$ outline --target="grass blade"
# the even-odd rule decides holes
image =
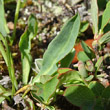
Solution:
[[[16,36],[16,27],[18,19],[19,13],[20,8],[21,0],[17,0],[17,5],[15,14],[14,25],[13,35],[12,36],[11,43],[12,45],[14,41]]]
[[[4,0],[0,0],[0,34],[1,32],[3,36],[7,36],[7,35],[9,32],[9,30],[7,26],[5,18],[4,5]]]
[[[15,73],[14,73],[14,64],[13,64],[13,59],[12,59],[12,56],[6,39],[7,39],[2,36],[0,33],[0,38],[2,41],[6,49],[6,53],[5,50],[2,48],[2,55],[5,55],[3,56],[5,60],[6,64],[8,68],[9,75],[12,83],[12,96],[15,93],[15,87],[17,89],[17,81],[16,81]],[[0,46],[3,47],[3,46]],[[1,44],[2,45],[2,44]]]

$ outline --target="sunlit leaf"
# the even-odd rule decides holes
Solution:
[[[69,53],[72,49],[75,44],[76,39],[78,35],[80,26],[80,17],[78,13],[77,15],[76,15],[73,17],[66,23],[61,31],[57,37],[52,41],[48,47],[48,48],[43,57],[43,62],[41,70],[39,74],[34,78],[33,82],[39,82],[39,77],[42,75],[46,75],[46,74],[50,75],[54,74],[57,70],[58,69],[57,64],[60,60],[62,60],[65,56],[69,54]]]
[[[89,23],[86,21],[82,21],[84,22],[81,22],[80,32],[83,32],[87,30],[89,26]]]
[[[105,8],[104,12],[102,16],[102,19],[101,30],[103,30],[105,26],[106,26],[110,19],[110,13],[109,15],[110,9],[110,1],[109,1],[106,6],[106,10]]]
[[[55,89],[56,91],[57,87],[59,80],[58,81],[57,76],[56,76],[52,78],[44,84],[39,83],[35,83],[35,85],[34,85],[32,90],[31,93],[34,98],[39,101],[46,104],[50,103],[50,99],[53,95],[54,93],[55,95]]]
[[[80,76],[78,72],[79,71],[75,71],[71,70],[64,73],[60,74],[59,74],[58,78],[60,83],[59,84],[59,85],[71,83],[72,84],[74,84],[75,81],[79,81],[79,82],[83,81]]]
[[[91,0],[91,13],[92,21],[95,32],[95,34],[98,34],[98,11],[97,0]]]
[[[18,90],[15,94],[16,95],[27,90],[30,86],[31,85],[27,85],[23,87]]]
[[[110,31],[106,33],[99,39],[99,43],[102,44],[110,42]]]
[[[72,71],[72,69],[70,68],[59,68],[58,71],[59,74],[66,73],[64,72]]]

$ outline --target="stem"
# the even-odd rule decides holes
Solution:
[[[96,69],[94,76],[96,79],[97,77],[97,73],[98,69]]]
[[[21,0],[18,0],[17,3],[17,5],[15,13],[14,25],[13,36],[12,34],[11,45],[12,45],[15,39],[16,35],[16,26],[18,19],[20,7]]]

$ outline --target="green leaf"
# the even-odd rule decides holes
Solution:
[[[110,86],[106,87],[108,88],[105,88],[102,94],[102,99],[104,100],[102,100],[104,104],[104,108],[105,110],[109,110],[110,104]]]
[[[100,97],[101,96],[104,89],[105,89],[103,85],[100,83],[96,81],[92,81],[92,83],[91,81],[88,87],[93,91],[93,93],[97,96],[95,97]]]
[[[97,0],[91,0],[91,14],[93,26],[95,30],[95,34],[98,34],[98,11]]]
[[[59,68],[58,71],[59,74],[62,74],[72,70],[71,68]]]
[[[32,62],[32,58],[30,53],[31,47],[31,40],[36,36],[37,32],[37,27],[38,29],[37,25],[37,21],[35,17],[33,16],[35,15],[31,15],[29,18],[28,23],[28,28],[21,37],[20,40],[19,45],[21,53],[22,66],[23,78],[23,83],[26,84],[27,84],[29,76],[31,64]]]
[[[102,55],[101,57],[99,57],[95,65],[95,67],[97,70],[98,71],[102,63],[104,58],[103,57]]]
[[[59,80],[58,81],[57,76],[56,76],[52,78],[44,84],[39,83],[35,83],[31,92],[33,97],[37,100],[45,104],[49,104],[50,103],[50,99],[53,95],[54,94],[56,89],[57,89],[57,87]]]
[[[110,19],[110,13],[109,15],[110,9],[110,1],[109,1],[106,6],[106,10],[105,8],[104,12],[102,16],[102,21],[101,28],[102,32],[105,26],[106,26]]]
[[[2,100],[9,99],[9,97],[7,97],[12,95],[12,94],[10,90],[6,90],[5,88],[0,85],[0,104],[4,101]]]
[[[83,32],[87,30],[89,26],[89,22],[85,21],[81,22],[80,32]]]
[[[89,61],[86,61],[86,65],[85,66],[86,70],[91,71],[91,72],[95,71],[94,65],[92,61],[91,60],[87,60]]]
[[[82,108],[85,108],[85,110],[91,110],[92,109],[93,110],[94,100],[95,102],[95,97],[93,93],[90,89],[85,86],[71,86],[67,88],[64,94],[64,95],[67,99],[69,101],[74,105],[78,106]],[[87,109],[88,108],[90,109]]]
[[[110,42],[110,31],[106,33],[99,39],[99,42],[101,46],[102,44]]]
[[[20,8],[21,0],[17,0],[16,2],[17,2],[15,13],[14,20],[14,27],[12,36],[10,40],[11,41],[10,44],[12,45],[16,37],[16,27],[17,23],[20,10]]]
[[[40,78],[40,82],[43,84],[50,80],[51,79],[53,78],[49,75],[42,75]]]
[[[49,110],[57,110],[53,107],[55,106],[47,106],[45,107]]]
[[[100,97],[98,98],[97,98],[95,103],[94,110],[107,110],[109,109],[105,109],[105,104],[103,102],[102,98]]]
[[[33,71],[36,71],[34,72],[39,73],[42,66],[42,63],[43,59],[39,58],[37,59],[35,59],[34,63],[34,67],[32,67]]]
[[[72,84],[74,84],[75,81],[83,82],[83,81],[80,76],[78,72],[79,71],[75,71],[71,70],[64,73],[60,74],[59,74],[58,78],[60,83],[59,84],[59,85],[71,83]]]
[[[7,26],[5,18],[4,5],[4,0],[0,0],[0,34],[1,32],[3,36],[7,36],[7,35],[9,32],[9,30]]]
[[[84,62],[80,61],[78,62],[78,66],[79,74],[83,77],[81,78],[86,78],[88,76],[88,72],[86,70]]]
[[[6,90],[1,84],[0,87],[0,92],[6,92]]]
[[[7,68],[8,66],[9,76],[10,76],[13,86],[12,87],[13,87],[12,89],[12,93],[15,93],[14,87],[15,87],[16,89],[18,89],[17,81],[15,76],[15,70],[14,70],[13,58],[12,58],[12,55],[9,47],[7,41],[6,42],[7,45],[6,45],[6,54],[7,54],[7,59],[8,61],[7,62],[8,62]],[[14,87],[13,86],[14,86]]]
[[[91,48],[83,41],[82,40],[81,45],[82,47],[85,53],[86,53],[89,58],[93,59],[95,56],[95,55]]]
[[[85,81],[91,81],[94,77],[94,75],[91,75],[86,78],[85,77]]]
[[[99,32],[101,28],[102,19],[102,15],[99,15],[99,18],[98,27],[99,31],[98,29]]]
[[[8,65],[7,56],[4,48],[2,43],[1,42],[0,40],[0,51],[6,63],[6,65]],[[0,39],[2,35],[0,33]]]
[[[90,59],[84,51],[82,51],[78,53],[77,57],[79,61],[81,61],[85,62],[89,60],[90,60]]]
[[[105,88],[102,94],[102,97],[108,100],[110,99],[110,86],[106,87],[108,88]]]
[[[33,82],[39,82],[39,77],[42,75],[47,75],[45,74],[52,75],[57,71],[58,67],[57,68],[57,63],[62,60],[65,56],[69,54],[69,53],[72,49],[75,44],[76,39],[78,35],[80,26],[80,17],[78,13],[77,15],[76,15],[69,20],[64,26],[58,36],[49,44],[48,48],[43,57],[43,62],[41,70],[39,74],[39,75],[34,78]]]
[[[73,48],[71,52],[66,56],[65,55],[64,59],[61,60],[61,66],[59,66],[63,68],[64,67],[69,67],[72,62],[73,59],[75,55],[75,49]]]
[[[29,33],[32,33],[33,34],[32,38],[33,38],[37,35],[38,25],[36,17],[32,14],[29,16],[28,23],[28,29]]]

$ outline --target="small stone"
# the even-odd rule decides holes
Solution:
[[[13,22],[8,22],[8,24],[7,24],[9,29],[12,30],[14,29],[14,25]]]

